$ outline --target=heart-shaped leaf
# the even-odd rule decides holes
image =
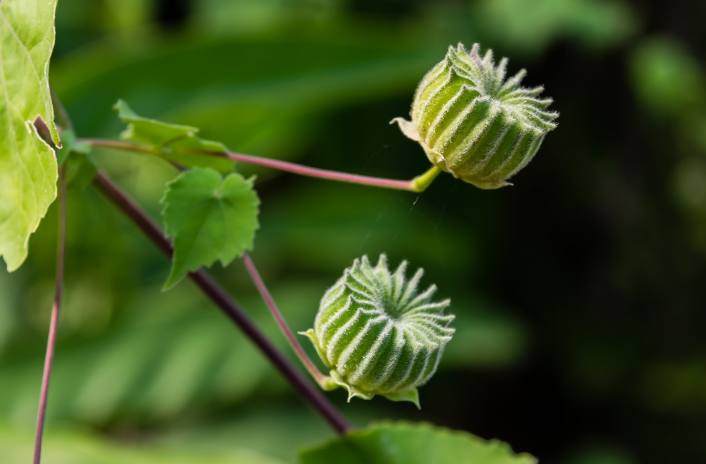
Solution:
[[[169,184],[162,200],[164,206],[163,213],[166,231],[173,241],[174,253],[171,272],[164,286],[165,289],[171,288],[188,273],[196,270],[203,266],[209,266],[218,260],[225,266],[248,250],[252,249],[254,236],[258,226],[258,212],[259,200],[253,188],[253,179],[246,179],[237,173],[233,173],[224,178],[215,170],[206,168],[195,168],[181,174]]]

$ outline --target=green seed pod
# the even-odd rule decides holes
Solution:
[[[433,285],[419,293],[417,287],[424,271],[419,268],[410,280],[406,276],[407,261],[403,261],[393,273],[389,270],[386,257],[383,253],[374,267],[365,256],[355,260],[342,277],[323,295],[313,328],[303,333],[309,337],[322,361],[331,371],[323,386],[327,389],[344,388],[348,391],[348,400],[356,396],[365,399],[380,395],[394,401],[411,401],[419,407],[417,387],[426,383],[434,373],[447,343],[451,340],[454,330],[449,325],[455,316],[443,313],[451,300],[431,301],[437,287]]]
[[[440,169],[480,188],[493,189],[509,185],[507,180],[529,163],[538,150],[546,134],[556,127],[557,112],[546,111],[553,99],[540,97],[544,87],[527,88],[519,86],[527,71],[523,70],[506,80],[507,58],[502,58],[496,67],[491,49],[481,58],[478,44],[474,44],[469,53],[460,42],[457,47],[449,47],[446,57],[426,74],[417,88],[411,110],[411,121],[400,118],[393,119],[407,137],[421,144],[429,160]]]

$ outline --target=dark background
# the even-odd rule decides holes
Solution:
[[[321,167],[392,178],[410,178],[428,167],[423,151],[386,122],[408,112],[415,84],[453,42],[478,43],[510,58],[510,69],[528,68],[527,85],[543,84],[562,115],[534,161],[515,178],[514,187],[484,192],[444,174],[422,195],[369,189],[242,167],[242,172],[258,174],[262,222],[253,255],[295,330],[310,326],[321,294],[356,256],[386,252],[394,262],[405,258],[427,270],[426,277],[452,299],[458,332],[437,375],[421,390],[422,410],[383,400],[345,402],[341,391],[328,394],[358,426],[380,417],[424,420],[505,441],[549,464],[706,463],[706,97],[704,68],[706,3],[590,0],[385,1],[327,0],[77,1],[59,1],[52,83],[70,111],[80,136],[118,137],[120,126],[110,108],[121,97],[143,114],[201,127],[204,136],[223,141],[232,149]],[[168,462],[291,463],[297,450],[332,435],[229,324],[187,282],[165,294],[159,292],[169,266],[144,238],[90,187],[70,194],[66,296],[50,402],[47,462],[76,462],[76,448],[96,451],[86,462]],[[52,287],[56,215],[52,210],[32,240],[30,260],[17,274],[0,274],[0,447],[12,462],[26,462],[30,445]],[[132,154],[97,152],[92,157],[156,215],[164,183],[176,174],[168,165]],[[238,262],[216,273],[261,325],[286,349]]]

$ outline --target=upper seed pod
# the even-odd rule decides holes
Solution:
[[[427,382],[435,372],[445,346],[451,339],[455,329],[448,327],[455,316],[443,313],[451,300],[433,302],[432,297],[437,287],[433,285],[419,294],[417,287],[424,271],[419,268],[409,281],[405,274],[407,262],[403,261],[393,273],[389,270],[384,253],[373,267],[366,256],[355,260],[338,281],[323,295],[313,328],[303,333],[309,337],[322,361],[331,371],[323,387],[329,389],[344,387],[348,392],[348,400],[356,396],[367,400],[378,394],[394,401],[411,401],[419,407],[417,388]]]
[[[478,44],[474,44],[469,53],[460,42],[457,47],[449,47],[446,57],[426,74],[417,88],[411,110],[411,121],[400,118],[393,119],[407,137],[420,143],[430,161],[440,169],[480,188],[493,189],[510,184],[506,181],[529,163],[538,150],[546,134],[556,127],[557,112],[546,111],[553,99],[539,97],[544,87],[525,88],[519,85],[527,72],[523,69],[506,81],[507,58],[502,58],[496,67],[491,49],[481,58]]]

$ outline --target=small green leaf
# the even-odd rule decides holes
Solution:
[[[59,165],[63,165],[72,153],[86,155],[91,152],[91,145],[87,143],[77,140],[75,132],[69,129],[65,129],[62,131],[61,138],[62,145],[57,154],[57,160]]]
[[[76,152],[73,156],[68,159],[66,163],[66,169],[65,173],[67,185],[74,190],[82,190],[89,186],[94,179],[97,173],[97,168],[92,159],[86,153]]]
[[[187,274],[203,266],[209,266],[218,259],[225,266],[248,250],[252,249],[254,236],[258,226],[258,212],[259,200],[253,188],[253,179],[245,179],[235,172],[224,178],[213,169],[195,168],[182,174],[168,184],[163,200],[163,215],[167,234],[172,238],[174,249],[172,269],[164,288],[171,288]]]
[[[121,135],[122,139],[153,147],[156,154],[167,160],[186,167],[208,167],[224,173],[233,170],[234,162],[229,159],[196,152],[200,151],[223,152],[227,150],[225,146],[219,142],[203,139],[197,136],[199,129],[195,127],[168,123],[139,116],[124,101],[119,100],[114,106],[119,118],[128,125]]]
[[[59,165],[63,167],[66,181],[68,186],[76,190],[82,190],[88,186],[93,180],[97,172],[97,168],[93,161],[89,156],[91,152],[91,144],[78,141],[73,130],[65,129],[62,133],[62,147],[57,153],[57,160]]]
[[[534,464],[537,460],[528,454],[514,454],[508,444],[493,440],[488,441],[464,432],[436,427],[430,424],[397,422],[376,424],[363,430],[356,430],[318,447],[301,452],[299,462],[303,464],[356,464],[361,463],[376,464]]]
[[[49,62],[54,43],[54,20],[56,0],[0,0],[0,199],[0,254],[4,259],[9,271],[15,271],[24,261],[28,252],[29,237],[36,229],[56,196],[57,164],[53,149],[39,136],[33,124],[36,119],[41,118],[49,129],[50,136],[56,145],[60,145],[55,125],[48,79]]]

